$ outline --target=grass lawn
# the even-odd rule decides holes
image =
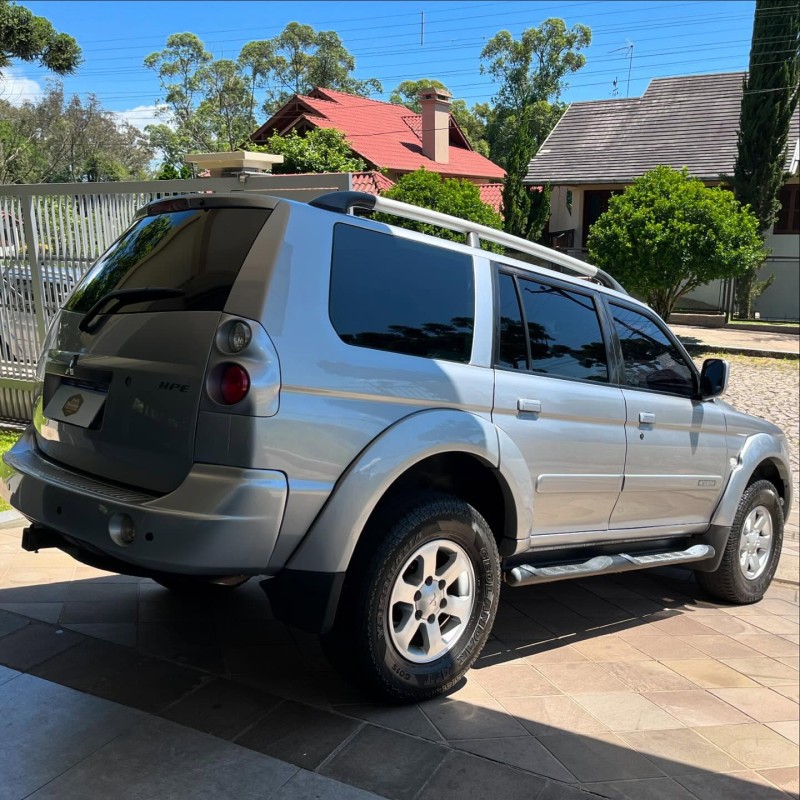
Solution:
[[[21,434],[21,431],[0,428],[0,459],[6,451],[10,449],[17,440]],[[0,499],[0,511],[7,511],[11,508],[4,500]]]

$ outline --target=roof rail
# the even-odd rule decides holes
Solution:
[[[340,191],[324,194],[310,201],[309,205],[325,210],[340,213],[348,213],[358,208],[370,212],[380,212],[449,229],[467,235],[467,245],[478,248],[482,240],[499,244],[513,250],[532,255],[567,269],[579,275],[597,280],[602,284],[623,294],[627,294],[626,290],[611,276],[599,268],[568,255],[544,246],[480,224],[428,209],[367,193],[350,191]]]

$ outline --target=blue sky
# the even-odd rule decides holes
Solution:
[[[455,97],[464,98],[469,105],[490,100],[495,88],[487,76],[479,75],[479,53],[487,40],[504,28],[515,35],[551,16],[564,18],[569,26],[580,22],[593,28],[593,43],[586,53],[587,65],[571,78],[565,101],[612,98],[615,78],[619,81],[618,97],[628,94],[628,70],[631,65],[629,96],[640,96],[650,79],[661,76],[745,70],[748,60],[754,8],[753,0],[649,0],[581,1],[499,2],[452,0],[448,2],[256,2],[217,2],[70,0],[24,2],[19,3],[50,19],[58,29],[74,36],[82,47],[85,61],[76,74],[64,80],[67,93],[95,93],[106,108],[120,112],[140,126],[150,121],[160,92],[155,75],[141,65],[148,53],[163,48],[167,35],[186,30],[197,34],[216,57],[235,58],[244,42],[276,36],[290,20],[309,24],[318,29],[337,31],[357,62],[356,77],[378,77],[387,95],[401,80],[434,77],[446,83]],[[7,72],[0,92],[9,99],[33,96],[48,75],[34,66],[17,63]],[[628,42],[634,44],[632,65],[628,57]],[[422,13],[424,17],[424,39],[420,41]]]

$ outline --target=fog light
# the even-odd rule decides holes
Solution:
[[[249,344],[252,335],[250,327],[245,322],[236,321],[231,328],[228,339],[228,344],[231,351],[235,353],[241,352]]]
[[[111,538],[117,545],[124,546],[130,545],[134,541],[136,536],[135,525],[132,518],[128,514],[116,513],[109,517],[108,524],[109,534]]]

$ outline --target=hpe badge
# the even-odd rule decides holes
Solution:
[[[68,398],[62,408],[62,412],[66,418],[67,417],[71,416],[79,411],[84,402],[82,394],[75,394]]]

